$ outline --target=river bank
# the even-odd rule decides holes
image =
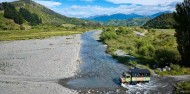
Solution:
[[[81,45],[81,41],[80,39],[81,37],[78,33],[77,35],[73,35],[60,37],[55,37],[44,39],[25,40],[17,41],[6,41],[0,42],[0,94],[77,94],[77,91],[66,88],[58,84],[59,79],[67,78],[72,77],[76,74],[80,61],[79,54]]]

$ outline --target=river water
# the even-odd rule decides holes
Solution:
[[[80,52],[81,64],[78,72],[76,73],[79,74],[75,77],[65,80],[67,85],[63,85],[69,88],[78,90],[83,92],[84,93],[95,93],[99,94],[101,91],[101,93],[110,94],[121,94],[125,93],[130,94],[148,94],[152,93],[157,94],[172,94],[173,89],[173,85],[178,81],[173,78],[165,77],[151,77],[151,81],[149,83],[141,85],[140,84],[136,85],[130,85],[126,86],[126,88],[121,87],[118,80],[120,76],[121,76],[123,72],[128,70],[127,66],[124,65],[119,63],[115,60],[109,55],[105,52],[106,48],[101,42],[99,42],[95,39],[95,35],[99,35],[97,34],[101,32],[99,31],[90,31],[92,32],[87,32],[83,34],[82,35],[82,46]]]

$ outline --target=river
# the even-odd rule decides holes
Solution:
[[[123,72],[128,70],[128,67],[124,65],[119,63],[115,60],[113,59],[111,55],[110,55],[105,52],[106,48],[106,46],[96,40],[95,36],[96,36],[101,32],[99,31],[93,31],[82,34],[81,40],[82,38],[82,46],[80,52],[81,64],[79,69],[77,73],[78,75],[72,78],[67,79],[63,79],[59,81],[60,83],[61,84],[67,87],[73,89],[77,90],[82,93],[92,93],[97,94],[101,93],[110,94],[121,94],[125,93],[130,94],[147,94],[151,93],[162,94],[172,94],[173,90],[173,85],[180,80],[178,80],[171,77],[151,77],[151,81],[149,83],[141,85],[140,84],[136,85],[129,85],[125,88],[121,87],[118,80],[121,75]]]

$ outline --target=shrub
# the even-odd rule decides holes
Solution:
[[[20,25],[20,29],[23,30],[27,29],[22,25]]]
[[[117,37],[117,35],[113,28],[107,28],[109,29],[104,29],[104,32],[101,33],[100,39],[104,41],[105,40],[116,39]]]
[[[170,63],[175,62],[180,60],[178,60],[179,58],[178,59],[179,54],[176,50],[168,49],[158,49],[157,51],[156,49],[155,58],[157,62],[158,60],[159,65],[164,66],[168,63]]]
[[[116,29],[116,33],[119,35],[124,35],[132,33],[132,31],[123,27],[119,27],[117,31]]]
[[[154,56],[155,52],[155,48],[151,45],[147,45],[149,46],[144,46],[140,47],[139,51],[138,51],[140,55],[145,56],[150,56],[148,57]]]

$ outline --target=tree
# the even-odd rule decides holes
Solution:
[[[3,10],[4,10],[2,3],[0,3],[0,11]]]
[[[13,5],[9,3],[5,2],[3,3],[2,3],[4,10],[4,17],[7,18],[14,20],[15,23],[19,24],[23,24],[24,20],[22,16],[22,15],[19,14],[16,9],[14,5]]]
[[[18,12],[16,15],[15,13],[14,22],[20,25],[23,24],[24,20],[22,16],[22,14],[21,16]]]
[[[155,53],[155,59],[159,64],[160,66],[164,66],[168,64],[175,63],[178,61],[179,61],[179,56],[177,50],[170,49],[166,49],[160,48],[162,49],[157,49]]]
[[[178,50],[181,55],[182,63],[183,64],[187,66],[190,66],[190,0],[183,0],[185,1],[176,5],[176,12],[174,12],[174,18],[177,23],[176,23],[175,27],[176,35],[178,46]]]
[[[15,14],[17,14],[17,12],[14,5],[7,3],[8,2],[4,2],[2,3],[4,10],[4,16],[5,18],[14,19],[15,18]]]
[[[34,14],[31,14],[30,24],[34,26],[37,25],[38,25],[43,22],[42,21],[38,16],[39,15],[32,13]]]
[[[33,13],[33,14],[28,11],[28,10],[24,8],[20,8],[19,11],[19,12],[23,17],[26,21],[28,21],[31,25],[35,26],[33,25],[40,25],[38,24],[42,23],[41,17],[40,19],[38,15]]]
[[[21,7],[19,10],[19,12],[23,17],[25,20],[29,21],[31,17],[30,15],[32,14],[26,9]]]

